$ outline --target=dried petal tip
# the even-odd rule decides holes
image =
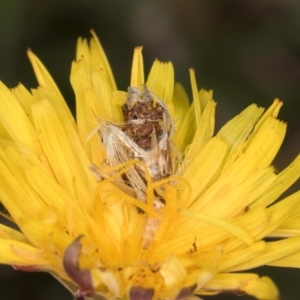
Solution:
[[[154,294],[154,289],[150,288],[134,287],[133,286],[130,290],[129,295],[129,299],[132,300],[150,300],[153,298]]]
[[[80,270],[79,265],[79,258],[81,247],[80,240],[83,236],[80,236],[74,240],[66,250],[64,254],[63,261],[63,266],[68,276],[77,284],[80,289],[85,295],[92,294],[93,289],[92,278],[90,272],[87,270]]]
[[[22,266],[16,265],[12,265],[12,267],[16,270],[28,272],[32,272],[39,271],[39,270],[38,266],[33,265],[29,266]]]
[[[74,295],[74,299],[77,300],[85,300],[85,298],[82,294],[81,291],[77,290]]]
[[[177,300],[181,300],[185,299],[193,293],[196,288],[196,285],[191,286],[182,288],[178,294],[175,299]]]

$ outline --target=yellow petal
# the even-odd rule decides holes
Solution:
[[[142,88],[142,84],[146,83],[145,82],[144,77],[144,68],[143,64],[142,47],[136,47],[134,50],[133,60],[132,64],[131,75],[130,86],[132,87],[136,87],[141,90]]]
[[[171,62],[165,63],[156,60],[153,64],[147,79],[147,86],[150,91],[160,100],[164,102],[167,106],[172,117],[174,117],[174,109],[172,99],[173,101],[174,78],[174,71],[173,66]]]
[[[242,290],[246,292],[248,295],[252,295],[258,299],[269,300],[275,300],[279,299],[279,292],[276,286],[272,280],[268,277],[265,276],[258,279],[259,280],[252,281],[245,286]]]
[[[175,256],[170,256],[164,263],[160,269],[159,273],[160,272],[164,279],[165,283],[169,288],[178,287],[181,285],[187,275],[187,274],[186,270]]]
[[[239,167],[236,163],[236,167],[231,169],[231,172],[227,172],[222,175],[215,184],[214,184],[195,202],[191,208],[195,211],[201,211],[216,216],[227,218],[228,217],[233,217],[244,211],[245,207],[247,206],[266,190],[276,178],[273,172],[272,168],[264,169],[258,169],[254,172],[249,172],[253,165],[248,167],[244,161],[243,165],[241,160]],[[239,176],[239,178],[235,177]]]
[[[196,118],[194,110],[194,103],[192,103],[187,112],[184,116],[182,122],[181,120],[180,125],[175,134],[174,138],[176,145],[182,154],[185,151],[188,146],[192,141],[197,127],[196,124]]]
[[[8,239],[15,240],[20,242],[27,243],[28,241],[24,235],[20,232],[2,224],[0,224],[0,238],[4,239]]]
[[[173,100],[174,106],[174,113],[175,127],[176,129],[180,128],[180,125],[182,122],[189,109],[189,99],[187,94],[184,88],[180,83],[176,82],[174,88]]]
[[[289,219],[284,221],[272,232],[268,234],[268,237],[272,237],[276,238],[280,237],[281,238],[285,238],[289,237],[296,236],[300,235],[300,225],[298,217],[293,219]]]
[[[219,267],[219,271],[222,272],[230,272],[238,270],[243,266],[247,264],[248,264],[249,261],[257,259],[258,256],[265,252],[267,248],[267,244],[263,241],[260,241],[256,243],[249,246],[245,248],[234,251],[231,251],[227,253],[224,253],[220,258]],[[251,267],[247,268],[245,269],[251,269]]]
[[[80,60],[72,63],[71,76],[71,83],[75,93],[76,99],[76,116],[78,127],[79,133],[81,138],[81,142],[90,159],[91,159],[92,155],[91,145],[86,141],[93,128],[96,127],[97,123],[96,117],[91,119],[90,116],[93,112],[93,108],[95,110],[95,114],[99,113],[98,109],[93,102],[95,102],[93,93],[90,75],[87,65],[84,59]]]
[[[262,238],[266,236],[272,236],[272,232],[278,227],[279,227],[281,223],[285,220],[289,219],[289,218],[293,213],[295,209],[299,206],[300,196],[300,191],[297,192],[275,204],[268,208],[267,210],[268,218],[269,216],[268,224],[260,233],[257,237],[258,238]]]
[[[1,201],[9,211],[15,222],[18,223],[19,219],[36,213],[44,208],[44,203],[28,185],[25,175],[23,172],[28,166],[29,162],[24,159],[26,154],[26,149],[20,153],[16,148],[17,147],[9,145],[4,149],[0,148],[0,164],[2,175],[0,178],[0,193]],[[13,201],[10,199],[17,199],[21,196],[28,200],[23,202],[17,201]],[[30,156],[34,156],[32,152]]]
[[[251,143],[251,141],[254,137],[260,128],[263,123],[270,117],[277,118],[278,115],[281,107],[284,104],[277,99],[275,99],[271,106],[266,110],[260,119],[255,126],[255,127],[252,133],[251,132],[251,137],[249,138],[248,143]]]
[[[208,187],[211,181],[219,170],[222,165],[227,154],[228,148],[227,144],[216,138],[212,138],[207,144],[191,161],[182,176],[189,182],[191,188],[191,192],[190,199],[186,198],[188,194],[189,186],[185,186],[179,196],[180,201],[185,203],[185,207],[187,207],[192,203],[200,196],[204,189]],[[201,168],[198,167],[200,164]]]
[[[299,178],[300,174],[300,155],[298,155],[294,161],[284,170],[278,174],[276,179],[264,193],[258,198],[256,200],[252,205],[251,203],[251,208],[253,208],[263,206],[268,206],[274,201],[285,191]]]
[[[265,208],[259,207],[261,208],[252,209],[243,214],[242,214],[237,217],[230,220],[232,224],[247,231],[254,239],[254,240],[258,241],[260,239],[255,238],[264,228],[268,226],[268,221],[269,219]],[[223,247],[225,253],[236,250],[244,248],[244,245],[242,240],[232,237],[229,240],[224,242]]]
[[[267,117],[260,127],[256,134],[249,141],[246,145],[245,149],[245,153],[253,152],[257,152],[257,157],[260,161],[257,167],[266,167],[270,165],[278,152],[281,145],[283,141],[286,131],[286,124],[277,120],[272,117]]]
[[[2,122],[0,122],[0,135],[1,139],[8,141],[11,141],[12,143],[13,139],[12,137],[9,133]]]
[[[121,285],[118,279],[119,279],[113,272],[109,271],[101,270],[97,269],[93,269],[92,271],[93,281],[94,286],[96,287],[101,284],[104,284],[109,290],[111,292],[115,295],[117,296],[121,296]]]
[[[76,104],[77,122],[82,144],[90,160],[99,166],[102,161],[104,156],[103,150],[99,146],[101,143],[98,134],[92,134],[99,124],[99,120],[107,118],[111,121],[120,122],[121,120],[120,106],[112,104],[112,92],[104,76],[104,72],[102,70],[90,72],[84,57],[82,59],[73,63],[71,73],[71,81],[76,97]]]
[[[218,274],[210,281],[206,284],[204,288],[208,290],[218,290],[222,292],[228,291],[230,293],[235,292],[245,292],[249,295],[256,297],[257,299],[268,300],[275,300],[279,299],[279,294],[278,290],[273,282],[267,277],[260,277],[255,274],[246,274]]]
[[[253,244],[254,240],[253,239],[249,233],[239,227],[235,226],[228,221],[225,221],[222,219],[214,217],[201,213],[192,213],[188,211],[184,210],[181,210],[180,213],[181,213],[188,216],[192,218],[195,218],[200,221],[214,226],[219,227],[225,231],[231,232],[230,233],[230,234],[237,237],[242,240],[248,245],[249,245]]]
[[[22,107],[24,111],[32,122],[32,117],[31,108],[32,104],[36,102],[36,100],[33,96],[22,84],[18,84],[18,86],[10,91],[13,93],[13,94],[18,100]]]
[[[293,254],[288,256],[270,263],[267,265],[278,267],[285,267],[296,268],[300,268],[300,252]]]
[[[16,98],[4,84],[0,81],[0,94],[1,104],[0,121],[10,135],[12,139],[16,142],[24,145],[30,149],[35,152],[36,150],[36,143],[37,139],[35,130],[30,120],[24,111],[21,105]]]
[[[196,122],[197,126],[199,126],[201,115],[202,112],[201,109],[200,99],[198,91],[199,91],[197,86],[194,69],[190,69],[190,77],[192,89],[193,100],[195,112]]]
[[[44,256],[42,251],[30,245],[20,242],[14,240],[4,239],[0,238],[0,263],[5,264],[17,265],[24,266],[38,266],[40,269],[43,265],[45,267],[50,265],[47,257],[42,257]]]
[[[199,99],[201,107],[201,111],[202,113],[205,109],[207,105],[207,104],[211,102],[213,98],[213,90],[210,90],[200,89],[198,93],[199,95]]]
[[[230,269],[230,271],[238,271],[255,268],[256,267],[272,263],[284,258],[292,255],[300,251],[300,236],[274,242],[270,242],[266,243],[266,248],[254,258],[247,261]]]
[[[102,71],[96,72],[97,71],[91,72],[91,79],[94,93],[95,93],[95,100],[97,107],[97,111],[93,113],[97,113],[98,119],[105,118],[113,122],[122,122],[122,116],[120,106],[116,105],[113,105],[112,101],[113,97],[112,91],[110,88],[105,79]]]
[[[40,220],[31,218],[26,220],[22,220],[21,223],[22,229],[26,237],[27,237],[31,244],[40,249],[47,248],[51,251],[56,251],[60,255],[64,254],[61,251],[67,247],[72,241],[72,237],[66,233],[55,224],[59,222],[59,219],[54,222],[48,222],[48,219]]]
[[[259,119],[263,112],[263,109],[255,106],[256,105],[251,105],[243,111],[238,115],[224,125],[218,133],[217,137],[227,142],[230,146],[230,151],[228,155],[227,161],[224,167],[225,168],[233,162],[241,152],[243,146],[258,119]]]
[[[52,100],[53,102],[53,107],[55,107],[60,113],[65,121],[71,123],[73,127],[76,127],[75,122],[69,109],[63,97],[54,81],[49,73],[45,67],[35,54],[29,50],[28,49],[27,53],[35,73],[37,79],[39,84],[40,85],[45,88],[51,90],[54,94],[54,96]]]
[[[62,125],[51,105],[46,99],[32,106],[32,113],[36,129],[39,134],[39,139],[43,149],[51,165],[53,171],[60,185],[68,191],[73,197],[85,199],[85,203],[88,208],[91,204],[88,200],[88,196],[93,186],[93,179],[88,170],[89,162],[81,146],[76,149],[72,147],[75,143],[72,142],[72,137],[69,136]]]
[[[76,60],[84,59],[88,64],[88,69],[98,71],[101,69],[104,73],[105,80],[106,80],[111,90],[115,90],[117,89],[113,74],[106,56],[104,52],[100,42],[97,36],[93,30],[91,30],[92,37],[90,41],[90,45],[89,46],[86,39],[79,38],[77,42],[76,53]]]
[[[215,113],[215,106],[216,106],[215,102],[211,101],[209,101],[206,106],[201,116],[196,132],[194,136],[193,141],[187,151],[186,156],[186,160],[190,161],[191,164],[193,164],[193,159],[197,157],[204,146],[209,142],[212,137],[214,129],[215,121],[214,117]]]

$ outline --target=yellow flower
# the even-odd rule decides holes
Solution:
[[[12,90],[0,83],[0,133],[1,137],[0,160],[0,198],[8,213],[6,217],[17,225],[20,231],[0,224],[0,263],[13,265],[16,269],[49,272],[79,298],[101,295],[108,299],[150,300],[155,299],[192,299],[193,295],[212,295],[221,292],[233,292],[246,293],[260,299],[279,299],[278,290],[270,278],[240,272],[263,265],[300,267],[300,191],[277,202],[281,194],[298,179],[300,172],[300,155],[286,169],[277,174],[271,164],[281,145],[286,131],[286,124],[276,119],[282,103],[276,100],[267,111],[252,104],[230,121],[213,137],[215,104],[212,98],[212,91],[198,90],[193,69],[190,71],[193,101],[190,106],[186,93],[180,84],[174,82],[173,64],[155,61],[145,81],[141,46],[134,50],[129,93],[118,91],[108,62],[94,32],[90,43],[82,39],[78,40],[76,60],[72,65],[71,81],[76,97],[76,123],[59,90],[43,65],[32,52],[28,53],[40,86],[30,92],[21,84]],[[152,130],[146,137],[147,146],[140,144],[139,126]],[[140,119],[139,113],[155,115],[155,119]]]

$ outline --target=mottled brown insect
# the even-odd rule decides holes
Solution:
[[[147,187],[147,173],[149,174],[152,181],[157,181],[172,175],[174,170],[174,155],[172,155],[172,146],[171,139],[174,129],[174,125],[166,105],[155,97],[144,84],[142,91],[135,87],[129,87],[126,101],[122,106],[124,122],[119,124],[107,122],[101,122],[98,131],[107,154],[106,160],[106,164],[111,167],[133,160],[137,162],[116,183],[120,187],[124,189],[128,192],[128,188],[132,188],[136,197],[145,202]],[[99,176],[101,172],[95,166],[91,166],[91,170]]]
[[[166,110],[164,106],[159,102],[154,103],[153,98],[148,90],[144,86],[144,90],[141,92],[134,88],[129,88],[128,94],[128,98],[126,102],[122,107],[124,118],[124,123],[122,129],[135,143],[143,149],[147,151],[151,150],[151,141],[154,136],[159,140],[160,140],[163,133],[162,127],[162,123],[165,116],[164,115]]]

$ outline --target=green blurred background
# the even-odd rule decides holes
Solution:
[[[288,123],[288,133],[282,149],[273,164],[281,171],[300,151],[300,6],[300,0],[245,0],[212,0],[208,1],[196,0],[135,0],[4,0],[0,0],[0,79],[11,88],[21,82],[28,88],[35,88],[37,84],[26,56],[26,49],[31,48],[41,59],[50,71],[71,107],[74,111],[74,95],[69,83],[70,63],[74,60],[76,40],[79,35],[89,37],[89,30],[93,28],[97,33],[110,61],[119,89],[126,89],[129,84],[130,70],[133,48],[140,45],[144,46],[145,69],[147,73],[154,59],[173,62],[176,73],[176,80],[182,82],[190,95],[188,68],[193,67],[196,71],[198,86],[214,90],[214,98],[217,102],[217,128],[251,103],[266,107],[277,97],[285,102],[280,117]],[[34,274],[13,271],[11,267],[0,266],[0,299],[15,300],[34,300],[73,299],[66,291],[48,275],[40,273]],[[287,269],[262,268],[257,271],[262,275],[271,275],[282,292],[281,299],[287,300],[299,299],[300,289],[300,270]],[[232,295],[223,295],[204,299],[253,299],[250,297],[240,297]],[[300,189],[299,181],[290,192]]]

